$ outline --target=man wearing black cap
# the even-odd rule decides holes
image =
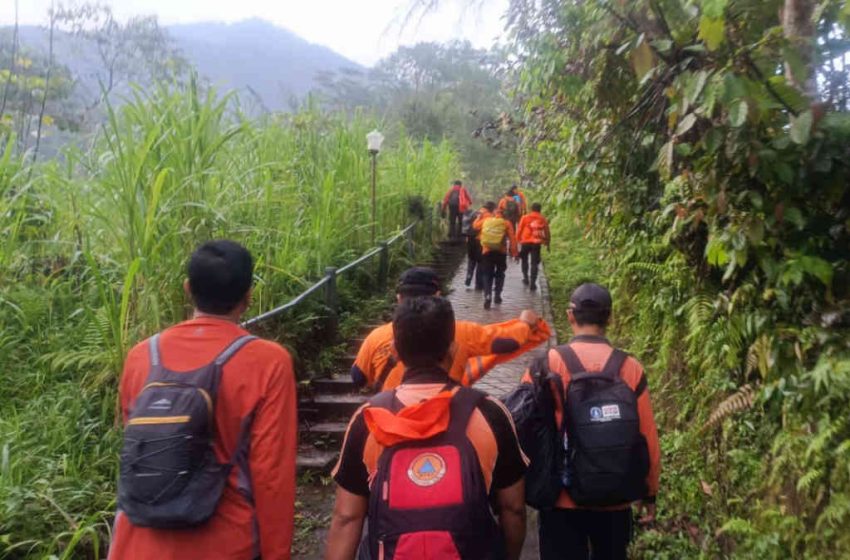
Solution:
[[[542,560],[569,558],[573,560],[587,559],[592,548],[593,559],[624,560],[632,531],[632,504],[636,504],[643,514],[639,523],[648,523],[654,520],[660,468],[660,451],[647,382],[642,365],[634,358],[612,347],[604,335],[611,316],[612,300],[607,289],[597,284],[587,283],[578,287],[571,295],[568,318],[574,336],[569,343],[549,350],[548,368],[561,376],[566,393],[565,444],[570,463],[562,489],[553,509],[540,512],[539,525],[540,556]],[[622,483],[615,481],[616,490],[607,495],[611,498],[604,504],[588,492],[597,491],[599,473],[586,474],[599,466],[591,460],[608,443],[593,441],[605,429],[619,438],[625,430],[632,430],[634,445],[622,457],[606,455],[606,469],[624,463]],[[556,419],[559,425],[565,411],[561,399],[556,399]],[[618,385],[620,400],[610,399],[611,388]],[[627,419],[638,417],[639,432]],[[610,380],[606,385],[592,379],[596,376]],[[570,384],[573,374],[576,378],[572,394]],[[599,393],[600,387],[609,393]],[[530,382],[528,374],[523,381]]]
[[[457,321],[455,341],[449,354],[450,362],[445,365],[451,379],[469,386],[495,365],[532,349],[547,339],[549,331],[548,326],[533,310],[524,310],[518,318],[501,323],[485,325],[464,321]],[[404,373],[404,365],[399,359],[394,349],[392,324],[388,323],[373,330],[363,342],[351,371],[352,379],[357,386],[368,386],[383,390],[391,389],[399,385]],[[397,299],[400,303],[404,299],[425,296],[439,296],[441,287],[438,275],[431,268],[415,267],[403,272],[397,286]],[[470,359],[484,356],[495,359],[487,360],[485,368],[477,368],[474,375],[470,375],[467,366]]]

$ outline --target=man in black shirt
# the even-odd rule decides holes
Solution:
[[[507,559],[518,560],[525,534],[524,474],[528,463],[520,448],[510,415],[500,402],[472,389],[462,388],[448,378],[443,363],[454,337],[454,315],[449,301],[438,297],[420,297],[403,301],[397,309],[393,324],[396,350],[408,368],[398,389],[380,394],[355,413],[349,425],[339,462],[333,472],[338,489],[325,558],[329,560],[351,560],[355,557],[364,521],[368,515],[370,536],[363,542],[362,548],[376,548],[387,558],[406,553],[433,555],[449,549],[481,551],[502,548]],[[400,526],[403,538],[375,541],[379,536],[393,533],[385,529],[389,525]],[[498,510],[498,525],[489,507],[490,497]],[[372,494],[382,491],[383,501]]]

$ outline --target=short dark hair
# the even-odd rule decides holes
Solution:
[[[228,314],[245,298],[252,285],[253,271],[253,259],[248,250],[240,244],[230,240],[216,240],[203,243],[192,254],[187,267],[190,291],[195,305],[201,312],[213,314]]]
[[[463,184],[461,180],[455,180],[453,183],[453,185],[458,186],[462,186],[462,184]]]
[[[497,207],[496,203],[492,201],[489,201],[484,204],[484,206],[488,211],[493,212],[495,211]]]
[[[403,299],[394,312],[393,325],[395,350],[403,363],[408,367],[424,367],[438,365],[448,353],[455,337],[455,316],[450,302],[442,297],[431,296]]]
[[[540,212],[542,209],[542,207],[540,203],[539,203],[536,202],[531,205],[531,210],[535,212]]]

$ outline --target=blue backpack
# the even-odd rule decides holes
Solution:
[[[124,433],[118,487],[118,507],[136,526],[176,529],[201,525],[213,515],[224,490],[230,472],[242,445],[237,445],[236,452],[228,463],[219,463],[213,449],[215,426],[214,410],[224,364],[241,348],[256,337],[248,335],[239,338],[229,345],[213,362],[191,372],[174,372],[163,368],[159,348],[159,334],[149,339],[150,369],[146,383],[133,404]]]

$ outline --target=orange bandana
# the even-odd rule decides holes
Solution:
[[[368,429],[380,445],[387,447],[406,441],[424,440],[444,432],[448,429],[450,414],[450,403],[456,389],[452,391],[443,391],[433,397],[416,404],[405,407],[395,414],[387,409],[376,407],[368,407],[362,412]]]

